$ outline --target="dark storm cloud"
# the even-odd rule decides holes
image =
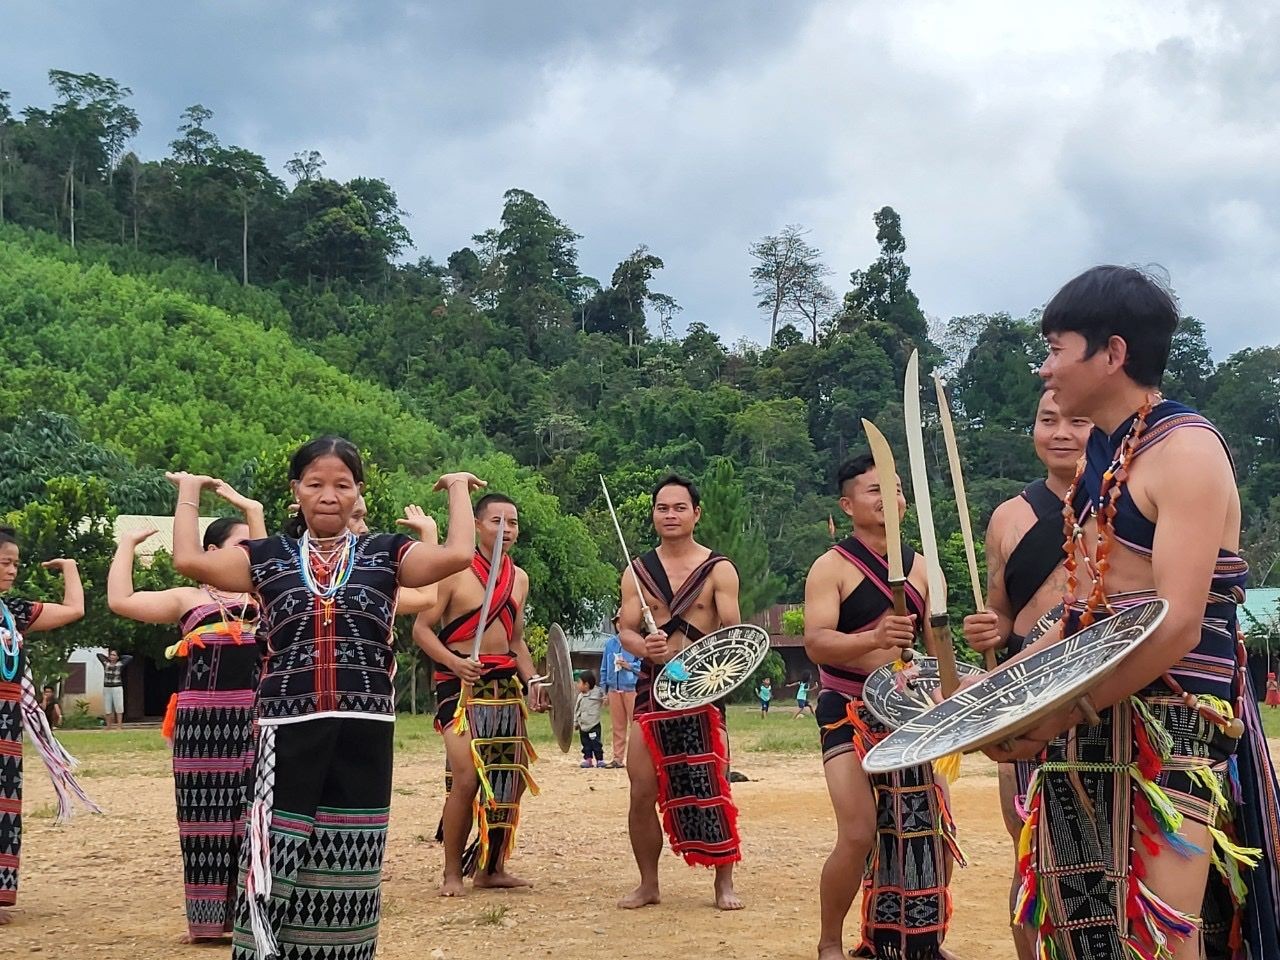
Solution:
[[[0,8],[0,83],[19,105],[48,103],[44,72],[54,66],[109,75],[132,87],[144,127],[137,149],[147,157],[164,154],[182,108],[197,101],[216,111],[212,126],[222,139],[263,152],[278,169],[298,149],[320,149],[333,177],[383,176],[397,189],[419,252],[441,258],[498,220],[504,189],[530,189],[582,235],[582,267],[604,281],[633,246],[646,242],[668,265],[654,285],[685,305],[680,321],[706,321],[731,340],[763,330],[749,290],[747,244],[791,221],[807,224],[826,253],[838,291],[875,253],[871,213],[888,202],[903,214],[914,284],[927,311],[936,315],[1035,308],[1077,270],[1099,260],[1165,265],[1187,309],[1204,319],[1217,352],[1276,339],[1270,308],[1280,294],[1280,234],[1274,161],[1280,138],[1274,106],[1280,87],[1280,36],[1274,16],[1236,3],[1027,5],[1009,0],[803,3],[355,2],[56,3],[7,0]]]

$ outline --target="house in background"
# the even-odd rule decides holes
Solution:
[[[179,668],[171,663],[156,664],[147,656],[136,656],[124,672],[125,702],[125,719],[131,721],[162,717],[170,695],[178,690]],[[71,653],[67,662],[68,675],[62,685],[60,701],[65,717],[76,714],[77,701],[84,701],[89,716],[101,716],[103,704],[103,670],[97,654],[104,655],[114,643],[109,633],[103,646],[78,648]],[[163,551],[171,554],[173,547],[173,517],[168,516],[120,515],[115,520],[114,535],[117,545],[125,534],[152,528],[158,532],[139,546],[136,556],[142,565],[149,565],[156,553]],[[201,517],[198,524],[201,535],[215,518]],[[177,639],[177,625],[173,628]]]

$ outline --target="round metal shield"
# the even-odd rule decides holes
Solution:
[[[550,717],[552,732],[562,752],[569,753],[573,739],[575,697],[576,693],[568,641],[561,627],[556,623],[552,623],[548,631],[548,646],[546,658],[546,678],[549,685]]]
[[[1158,599],[1142,602],[1091,626],[1018,662],[986,674],[981,680],[903,724],[866,754],[862,767],[869,773],[884,773],[926,763],[951,754],[973,751],[1028,730],[1051,713],[1081,696],[1121,665],[1124,659],[1159,625],[1168,610],[1166,601]]]
[[[885,664],[871,672],[864,685],[863,702],[874,717],[890,729],[897,729],[934,705],[933,692],[941,689],[937,658],[917,656],[908,668],[913,679],[910,688],[900,684],[903,671],[896,669],[894,663]],[[983,669],[967,663],[956,662],[957,674],[962,679],[983,674]]]
[[[714,702],[726,696],[747,680],[763,661],[770,650],[769,633],[762,628],[748,623],[721,629],[706,635],[686,648],[670,660],[654,680],[653,695],[659,704],[668,709],[690,709]],[[688,676],[682,680],[673,676],[672,664],[678,664],[674,671]]]

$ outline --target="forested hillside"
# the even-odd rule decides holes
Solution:
[[[278,176],[259,154],[219,140],[215,115],[199,104],[183,112],[168,155],[144,160],[127,149],[140,128],[127,87],[107,78],[51,71],[52,104],[18,110],[0,90],[0,345],[6,364],[0,388],[0,509],[17,510],[68,495],[46,490],[46,480],[100,478],[103,510],[165,510],[171,503],[157,472],[165,468],[208,470],[240,482],[281,511],[284,453],[301,438],[329,429],[352,437],[377,464],[372,507],[380,525],[411,498],[440,509],[425,491],[439,470],[467,465],[520,500],[536,622],[584,623],[612,599],[618,553],[599,493],[599,474],[610,483],[634,550],[646,544],[647,491],[661,473],[674,469],[707,482],[705,535],[740,561],[750,609],[800,597],[804,570],[828,542],[834,468],[861,443],[860,417],[872,419],[900,446],[902,369],[912,348],[949,373],[977,528],[995,505],[1039,472],[1027,432],[1039,389],[1033,370],[1042,352],[1035,318],[997,314],[931,318],[911,290],[906,226],[890,206],[856,229],[874,230],[881,252],[871,264],[829,266],[799,225],[762,238],[743,237],[744,283],[759,294],[761,341],[729,343],[663,293],[661,253],[637,244],[606,279],[584,276],[578,266],[578,235],[539,198],[520,188],[494,198],[494,219],[452,250],[406,262],[412,241],[393,187],[372,176],[333,181],[316,151],[300,150]],[[1273,576],[1280,551],[1280,347],[1245,349],[1214,365],[1200,321],[1187,316],[1179,332],[1165,393],[1205,409],[1226,431],[1240,466],[1248,554],[1258,584]],[[957,608],[965,609],[955,516],[929,390],[925,398],[936,512]],[[36,553],[60,546],[49,522],[32,534]]]

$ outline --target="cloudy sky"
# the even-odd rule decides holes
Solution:
[[[702,320],[731,340],[767,332],[750,292],[748,243],[791,222],[809,227],[842,293],[849,273],[875,257],[873,211],[888,203],[902,213],[914,286],[928,314],[940,317],[1005,309],[1019,315],[1043,303],[1060,283],[1093,262],[1158,263],[1166,269],[1187,310],[1204,320],[1216,355],[1280,340],[1275,305],[1280,295],[1280,21],[1269,2],[1078,2],[1054,5],[999,0],[872,2],[465,0],[345,0],[341,2],[0,0],[0,83],[19,105],[48,103],[45,73],[51,67],[109,75],[131,87],[143,125],[139,153],[161,156],[183,107],[199,101],[216,112],[211,125],[221,138],[264,153],[278,170],[296,150],[318,148],[332,177],[382,176],[397,189],[419,252],[440,259],[497,221],[506,188],[531,190],[581,235],[581,267],[604,281],[629,250],[644,242],[667,263],[654,286],[684,305],[679,321]]]

